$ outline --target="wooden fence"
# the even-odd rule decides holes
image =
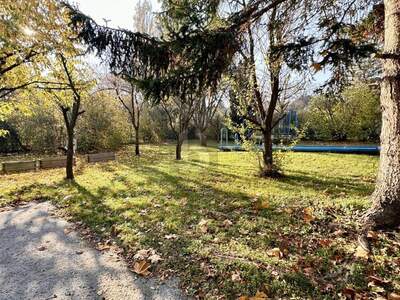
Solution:
[[[0,173],[10,173],[23,172],[36,171],[40,169],[48,169],[61,168],[66,167],[66,155],[61,157],[57,157],[47,158],[37,160],[17,161],[9,161],[0,163]],[[116,155],[112,151],[107,153],[103,153],[91,154],[86,155],[87,162],[91,163],[111,161],[116,160]],[[76,160],[74,157],[74,165],[76,164]]]
[[[57,157],[41,159],[39,161],[39,168],[42,169],[46,169],[59,168],[66,167],[67,163],[67,157],[65,156],[61,157]],[[76,159],[74,156],[74,165],[76,165]]]
[[[103,162],[116,160],[116,156],[115,153],[111,152],[107,152],[109,153],[105,153],[89,154],[87,156],[87,161],[90,163]]]
[[[33,160],[31,161],[15,161],[3,162],[1,168],[4,173],[24,172],[25,171],[34,171],[38,169],[37,162],[38,161]]]

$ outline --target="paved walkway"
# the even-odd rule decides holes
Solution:
[[[54,208],[48,203],[33,203],[23,207],[0,213],[0,300],[41,299],[112,299],[119,300],[142,299],[176,300],[185,299],[174,282],[160,283],[154,279],[139,278],[128,270],[124,262],[119,259],[115,253],[109,252],[100,252],[91,248],[74,232],[67,232],[71,224],[64,220],[51,216],[51,212]]]

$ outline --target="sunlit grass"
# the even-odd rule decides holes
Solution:
[[[107,236],[117,233],[114,239],[127,250],[133,253],[139,249],[153,247],[164,259],[160,266],[165,270],[169,269],[177,271],[189,292],[208,298],[219,295],[233,298],[243,295],[253,295],[258,290],[264,290],[273,295],[284,295],[297,299],[326,297],[335,298],[335,294],[350,283],[344,275],[334,279],[335,289],[324,292],[314,286],[327,284],[318,281],[330,272],[338,271],[349,272],[347,268],[352,266],[358,217],[369,206],[369,197],[373,190],[378,158],[373,156],[307,153],[288,153],[284,165],[285,178],[279,179],[262,179],[257,177],[257,162],[252,154],[244,152],[219,152],[213,147],[203,148],[192,143],[185,146],[183,161],[174,161],[174,146],[142,146],[142,157],[136,159],[131,148],[119,153],[117,162],[92,165],[78,164],[75,183],[63,182],[64,170],[57,170],[2,176],[0,184],[0,205],[18,201],[48,199],[61,206],[77,220],[83,221],[99,234]],[[306,263],[319,272],[313,277],[304,273],[303,259],[307,258],[314,261]],[[315,219],[311,225],[304,221],[303,208],[312,208]],[[269,256],[267,251],[277,247],[285,251],[283,259]],[[347,260],[344,266],[332,265],[331,260],[336,254]],[[339,229],[347,231],[346,238],[335,239],[332,232]],[[207,221],[207,232],[199,231],[198,224],[202,219]],[[317,245],[320,239],[333,239],[328,246]],[[240,282],[231,279],[233,272],[240,272]],[[166,239],[170,234],[177,234],[177,239]],[[256,207],[259,202],[268,203],[262,208]],[[226,219],[233,223],[225,226]],[[370,271],[361,261],[364,268]]]

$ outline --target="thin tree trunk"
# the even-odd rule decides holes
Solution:
[[[66,179],[71,180],[75,179],[74,178],[73,168],[74,154],[74,134],[73,130],[69,130],[68,134],[67,149],[67,155],[66,174]]]
[[[140,156],[140,149],[139,132],[139,127],[135,127],[135,154],[136,156]]]
[[[383,65],[384,71],[384,76],[381,88],[382,124],[380,165],[375,191],[372,197],[373,204],[369,211],[365,214],[364,221],[364,230],[380,228],[392,228],[400,225],[400,55],[400,5],[398,0],[385,0],[385,35],[384,59]],[[394,55],[390,58],[385,56],[386,55]]]
[[[181,156],[182,151],[182,147],[183,141],[180,140],[180,138],[178,138],[176,146],[176,160],[182,160],[182,154]]]
[[[204,147],[207,147],[207,135],[206,135],[204,130],[203,132],[200,128],[199,131],[199,135],[200,141],[200,145]]]

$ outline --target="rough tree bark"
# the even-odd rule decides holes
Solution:
[[[384,73],[381,88],[382,124],[381,141],[381,149],[380,162],[378,176],[375,190],[372,197],[372,206],[364,217],[364,230],[383,228],[393,228],[400,225],[400,2],[397,0],[385,0],[385,37],[384,52],[382,56]]]

